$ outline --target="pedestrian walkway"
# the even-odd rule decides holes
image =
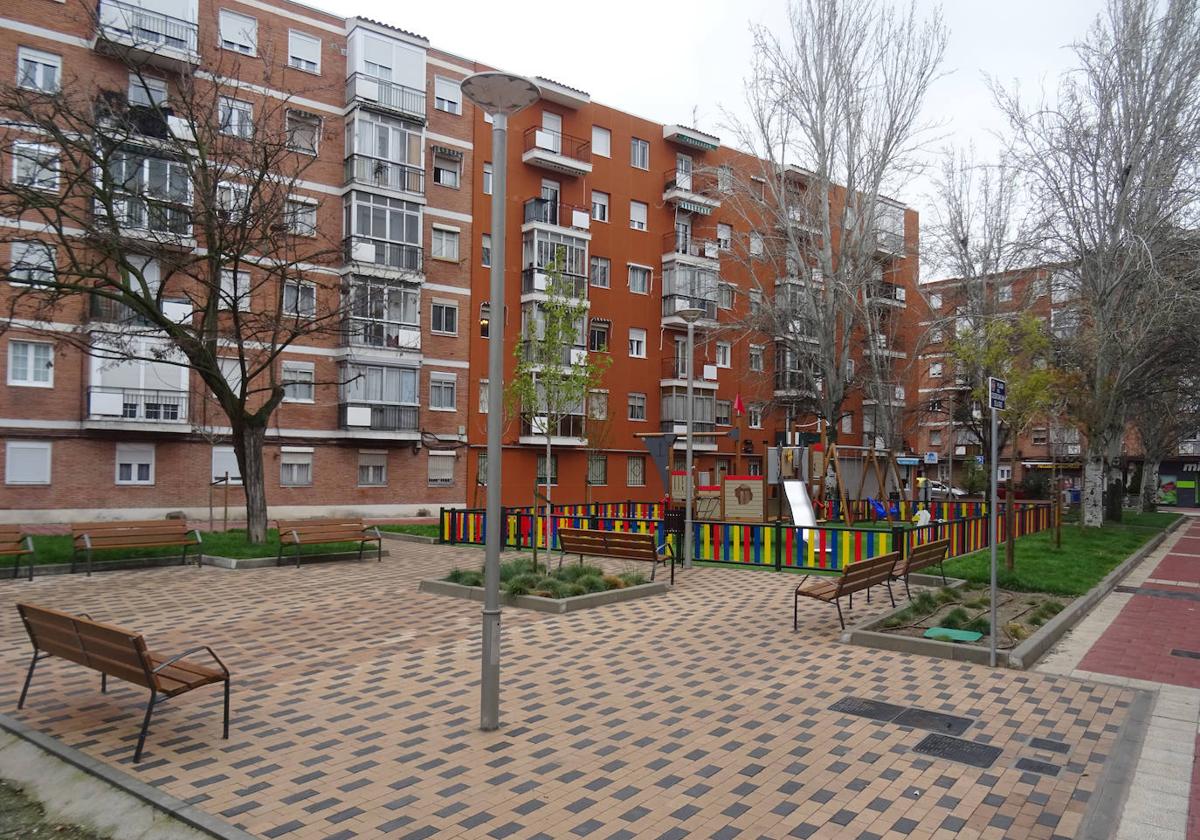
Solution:
[[[1200,518],[1190,519],[1147,558],[1037,665],[1037,670],[1154,692],[1154,703],[1131,789],[1121,817],[1117,840],[1200,840]]]

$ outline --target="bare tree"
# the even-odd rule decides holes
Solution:
[[[1010,154],[1027,181],[1031,204],[1043,224],[1039,245],[1046,261],[1062,265],[1063,298],[1070,298],[1077,327],[1061,337],[1062,358],[1077,374],[1070,410],[1087,438],[1082,521],[1086,526],[1101,526],[1106,470],[1115,469],[1129,401],[1175,361],[1171,337],[1191,309],[1190,280],[1171,269],[1188,241],[1178,233],[1194,224],[1200,159],[1200,22],[1197,0],[1111,0],[1085,39],[1074,47],[1078,66],[1060,80],[1054,102],[1026,103],[1018,90],[994,85],[995,98],[1012,131]]]
[[[130,87],[112,91],[104,78],[71,78],[56,86],[29,84],[27,78],[0,87],[0,147],[14,158],[20,177],[0,181],[0,215],[20,222],[0,230],[13,258],[0,268],[15,283],[3,302],[0,329],[39,330],[108,364],[171,364],[193,371],[223,412],[244,483],[249,540],[258,543],[266,539],[267,507],[262,449],[271,416],[285,395],[279,357],[299,341],[340,328],[340,249],[318,229],[319,202],[304,196],[303,180],[323,133],[320,120],[287,100],[260,95],[261,86],[238,81],[251,76],[270,82],[272,59],[230,59],[228,64],[149,75],[136,49],[108,46]],[[188,421],[187,390],[174,405],[133,395],[134,416]],[[103,401],[93,388],[89,413]],[[65,331],[58,321],[87,321]]]

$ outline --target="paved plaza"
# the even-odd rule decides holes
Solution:
[[[801,603],[801,632],[791,632],[792,576],[756,570],[705,568],[682,572],[668,595],[559,616],[504,610],[503,728],[492,734],[478,731],[479,604],[417,593],[418,580],[483,561],[478,549],[396,543],[383,563],[346,563],[235,572],[181,567],[0,582],[0,708],[35,728],[260,837],[313,838],[662,838],[705,837],[929,838],[1076,837],[1140,693],[1132,688],[1051,674],[1005,671],[843,645],[832,606]],[[53,658],[40,666],[24,711],[14,710],[30,649],[13,605],[20,598],[140,629],[157,652],[174,653],[194,643],[211,643],[234,673],[231,740],[220,741],[220,690],[209,687],[169,702],[156,715],[141,765],[130,763],[145,692],[114,680],[103,696],[95,672]],[[913,751],[929,731],[832,711],[830,706],[850,696],[971,718],[962,738],[1000,748],[988,770]],[[854,622],[882,610],[888,599],[878,589],[871,607],[855,598]]]

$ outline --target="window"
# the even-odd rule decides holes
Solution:
[[[609,348],[609,337],[611,326],[609,322],[593,319],[590,323],[589,329],[588,350],[595,352],[607,352]]]
[[[629,274],[628,279],[628,285],[631,292],[638,294],[648,294],[650,286],[651,269],[643,266],[629,265],[628,270]]]
[[[455,374],[431,372],[429,389],[430,397],[430,409],[438,411],[456,411],[456,394],[457,378]]]
[[[760,372],[764,370],[764,349],[762,345],[750,345],[749,350],[749,368],[751,371]]]
[[[630,357],[637,358],[646,358],[646,330],[638,328],[630,328],[629,332],[628,347]]]
[[[218,104],[219,129],[222,134],[244,138],[249,138],[253,131],[253,107],[251,103],[226,97],[221,97]]]
[[[604,222],[609,222],[609,194],[596,190],[592,190],[592,218],[597,221]]]
[[[715,361],[718,368],[729,368],[731,365],[731,343],[722,341],[717,341],[715,349]]]
[[[731,413],[732,405],[730,400],[717,400],[715,406],[715,424],[727,426],[731,424]]]
[[[283,447],[280,456],[280,485],[284,487],[295,486],[311,486],[313,478],[313,452],[312,448],[296,447]]]
[[[757,404],[753,404],[748,407],[747,414],[749,428],[758,429],[762,429],[763,407]]]
[[[941,430],[931,430],[929,436],[929,442],[930,446],[937,447],[942,445],[942,434]]]
[[[760,290],[753,289],[748,292],[749,307],[749,311],[752,316],[760,314],[762,306],[762,294]]]
[[[731,284],[723,283],[718,284],[718,293],[717,304],[719,309],[732,309],[734,304],[734,288]]]
[[[289,30],[289,63],[291,67],[314,73],[320,73],[320,62],[321,40],[305,33],[294,30]]]
[[[943,328],[934,328],[929,334],[929,338],[930,342],[935,344],[942,343],[945,339],[945,334]]]
[[[485,301],[480,304],[480,313],[479,317],[480,329],[480,334],[482,338],[490,338],[490,302]]]
[[[930,296],[930,307],[935,310],[940,310],[943,304],[942,295],[939,293],[932,293]]]
[[[461,159],[439,154],[433,154],[433,180],[435,184],[458,190],[460,186],[460,179]]]
[[[20,46],[17,53],[18,84],[21,88],[55,94],[61,87],[61,78],[62,60],[60,56]]]
[[[13,179],[15,184],[39,190],[56,191],[58,187],[59,164],[57,151],[54,146],[24,142],[14,142],[12,146],[13,164]]]
[[[489,411],[489,379],[484,379],[479,381],[478,403],[478,413],[486,415]]]
[[[607,158],[611,156],[611,133],[608,129],[598,126],[592,126],[592,140],[591,145],[593,154]]]
[[[358,469],[358,486],[387,486],[387,451],[375,451],[361,450],[359,454]]]
[[[757,232],[751,232],[749,239],[749,252],[752,257],[762,257],[765,251],[763,238],[761,234]]]
[[[445,228],[434,227],[431,232],[431,254],[432,258],[454,261],[459,260],[459,231]]]
[[[611,263],[609,258],[593,256],[590,259],[590,266],[589,273],[591,286],[602,288],[610,288],[610,281]]]
[[[490,234],[484,233],[481,239],[481,263],[483,267],[491,267],[491,256],[492,246]]]
[[[1011,284],[1002,284],[998,290],[998,300],[1001,302],[1011,302],[1013,299],[1013,289]]]
[[[587,406],[588,412],[588,417],[593,420],[602,421],[608,419],[608,392],[597,390],[589,393]]]
[[[717,171],[717,187],[719,192],[726,193],[732,192],[733,188],[733,170],[731,166],[727,165],[720,165]]]
[[[38,241],[18,241],[11,244],[11,264],[8,280],[13,283],[41,284],[53,282],[56,268],[56,252],[54,246]]]
[[[841,423],[841,432],[845,434],[853,434],[853,416],[848,413],[843,415]]]
[[[493,165],[489,162],[485,162],[483,166],[483,194],[488,195],[492,195],[493,171]]]
[[[646,420],[646,395],[643,393],[630,393],[628,396],[628,420],[641,421]]]
[[[724,223],[718,223],[716,236],[718,248],[726,251],[731,250],[732,246],[733,230],[731,225]]]
[[[131,72],[129,76],[128,99],[128,105],[146,107],[161,106],[167,101],[167,84],[165,80],[148,77]]]
[[[930,364],[929,375],[932,378],[941,378],[943,375],[944,366],[942,362],[935,362]]]
[[[296,235],[307,236],[315,236],[317,224],[317,205],[310,201],[299,199],[288,199],[286,204],[285,217],[285,222],[290,232]]]
[[[290,402],[311,403],[315,402],[314,367],[312,363],[285,361],[282,365],[282,381],[284,388],[284,402]]]
[[[249,272],[243,271],[222,270],[220,278],[220,285],[218,302],[220,309],[231,311],[235,309],[245,311],[250,310],[250,298],[251,278]]]
[[[286,123],[287,145],[290,150],[314,156],[318,153],[319,139],[321,128],[321,122],[320,117],[306,112],[289,109],[286,114]]]
[[[219,369],[223,378],[232,392],[237,395],[241,392],[244,381],[241,360],[236,357],[219,357],[218,362]]]
[[[477,457],[476,484],[480,486],[487,486],[487,481],[488,462],[486,451],[479,451]]]
[[[458,115],[462,112],[460,85],[458,81],[444,77],[436,76],[434,81],[435,103],[435,109]]]
[[[537,460],[537,484],[547,484],[546,467],[546,455],[540,454]],[[558,455],[551,455],[549,485],[557,485],[558,481]]]
[[[248,186],[235,183],[223,182],[218,185],[215,196],[217,209],[227,221],[240,222],[248,217],[250,206],[250,191]]]
[[[633,229],[643,231],[647,230],[647,214],[648,208],[646,204],[638,201],[630,201],[630,227]]]
[[[53,387],[53,345],[45,342],[34,342],[15,340],[10,340],[8,344],[8,385],[49,388]]]
[[[645,170],[649,170],[649,142],[635,137],[631,139],[631,166]]]
[[[316,283],[291,280],[285,280],[283,291],[283,314],[313,317],[316,313]]]
[[[219,481],[223,486],[227,477],[229,486],[242,485],[242,480],[234,449],[230,446],[214,446],[212,450],[211,465],[211,476],[214,483]]]
[[[445,301],[433,301],[431,312],[431,332],[453,335],[457,335],[457,329],[458,307],[457,303]]]
[[[627,456],[627,486],[634,487],[638,487],[645,486],[645,456]]]
[[[1031,437],[1031,443],[1035,446],[1045,446],[1049,442],[1047,429],[1043,428],[1036,428],[1032,430]]]
[[[52,446],[51,442],[33,441],[7,441],[6,449],[5,483],[9,485],[49,485],[51,481],[51,464]]]
[[[454,472],[456,460],[454,453],[450,452],[429,452],[427,459],[427,482],[429,486],[452,486],[454,482]]]
[[[588,466],[587,483],[591,486],[604,486],[608,484],[607,471],[607,456],[600,454],[590,454],[588,458]]]
[[[221,47],[230,50],[251,56],[256,55],[257,47],[257,22],[255,18],[222,9],[219,14],[219,26]]]
[[[116,484],[123,485],[154,485],[155,448],[153,444],[116,444]]]
[[[997,481],[1009,481],[1012,477],[1012,467],[1008,465],[997,465]]]

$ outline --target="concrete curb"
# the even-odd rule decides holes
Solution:
[[[185,802],[83,753],[6,715],[0,714],[0,730],[26,743],[46,756],[48,760],[64,763],[111,787],[124,796],[127,804],[129,798],[135,799],[179,824],[203,836],[225,840],[255,840],[254,836],[206,813]],[[33,796],[44,801],[52,791],[41,789],[35,781],[29,784]],[[160,827],[147,836],[167,836]]]
[[[92,562],[93,572],[173,567],[184,565],[180,563],[179,555],[167,557],[130,558]],[[214,555],[200,554],[201,565],[228,570],[238,570],[276,567],[277,560],[276,556],[255,558],[228,558]],[[357,560],[358,551],[323,554],[301,555],[301,565],[313,562],[345,560]],[[71,574],[71,564],[40,564],[33,567],[35,577]],[[294,556],[285,555],[282,565],[295,565]],[[26,567],[15,580],[28,581],[28,572]],[[378,556],[369,551],[364,556],[364,561],[373,560]],[[85,570],[84,564],[76,564],[76,573],[83,574]],[[190,555],[187,566],[195,566],[195,560]],[[0,577],[0,582],[14,579],[8,576]],[[389,558],[390,552],[385,549],[381,556]]]
[[[561,614],[663,594],[671,588],[666,582],[657,582],[560,599],[554,599],[537,596],[517,596],[501,593],[500,599],[503,606],[555,614]],[[484,595],[483,587],[472,587],[441,580],[421,580],[418,588],[420,592],[482,602]]]
[[[1097,786],[1091,796],[1077,835],[1080,840],[1108,840],[1116,836],[1135,774],[1155,703],[1155,693],[1135,688],[1136,695],[1130,707],[1128,716],[1111,750]]]
[[[380,530],[380,535],[386,540],[392,540],[425,544],[430,545],[435,545],[439,542],[437,538],[423,535],[384,531]]]

